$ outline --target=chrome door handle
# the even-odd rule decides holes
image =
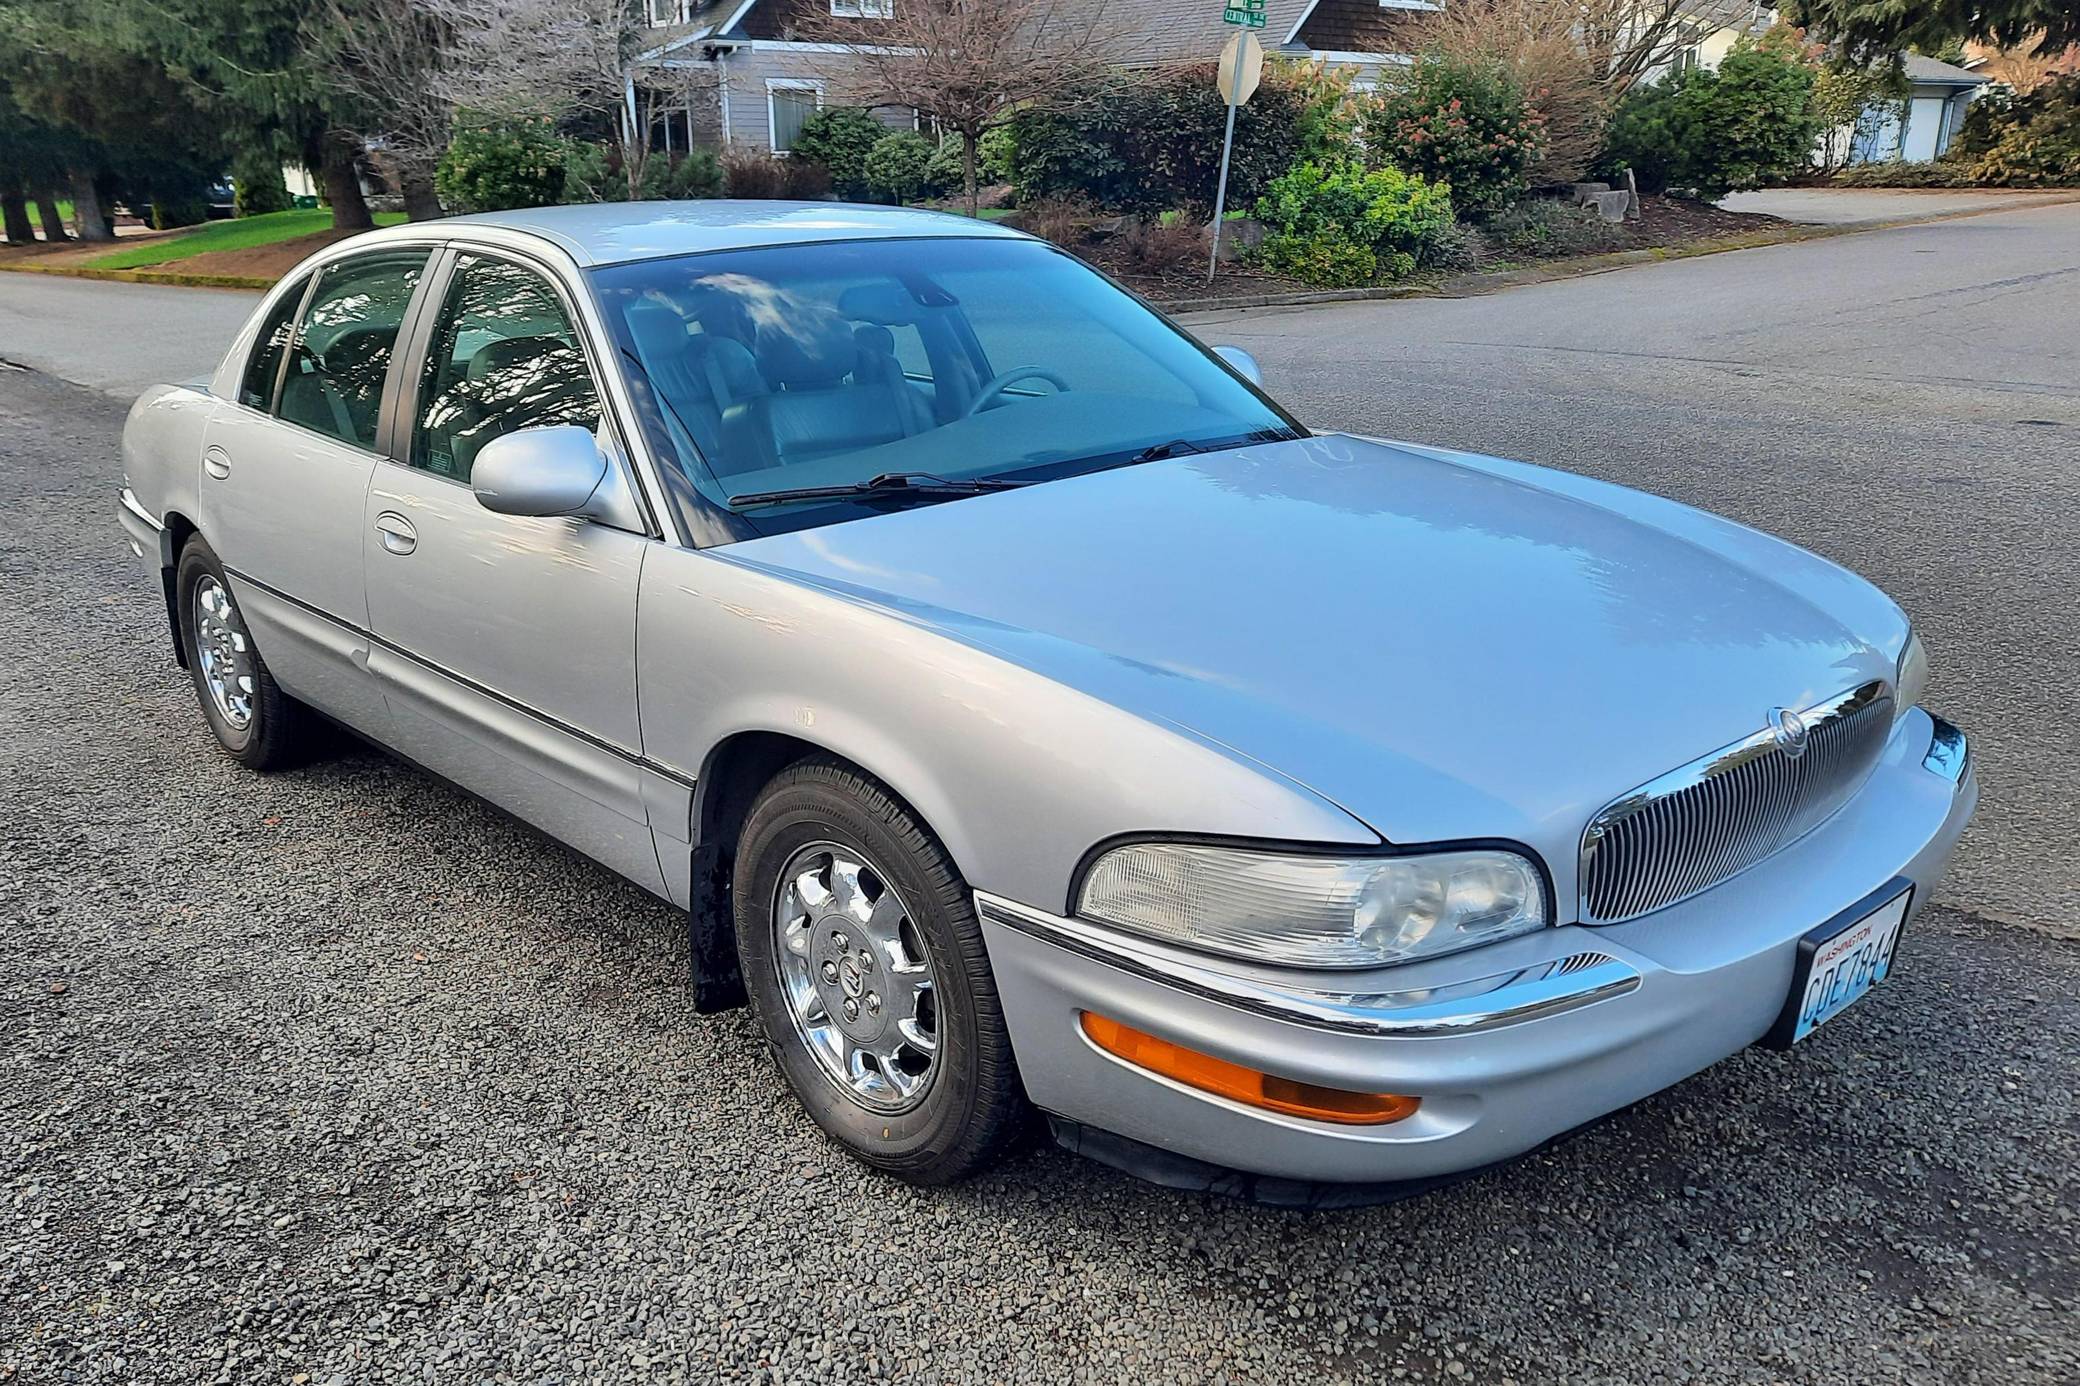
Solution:
[[[415,529],[404,516],[393,511],[380,512],[375,521],[375,527],[386,550],[395,555],[408,555],[415,549],[417,540]]]
[[[211,477],[219,480],[228,479],[231,468],[230,457],[220,448],[212,446],[205,451],[202,461],[205,472]]]

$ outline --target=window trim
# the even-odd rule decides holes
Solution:
[[[894,16],[894,0],[829,0],[830,13],[833,17],[881,20],[892,20]]]
[[[777,110],[774,94],[781,91],[800,92],[814,92],[817,112],[823,110],[827,84],[822,79],[804,78],[767,77],[765,82],[768,125],[768,141],[771,152],[778,157],[787,157],[792,150],[779,148],[777,141]]]
[[[312,291],[321,275],[322,264],[306,274],[294,296],[296,300],[289,319],[291,339],[275,366],[274,377],[264,406],[250,405],[244,399],[246,379],[255,353],[264,347],[257,331],[242,361],[232,399],[238,406],[278,419],[279,400],[286,376],[287,363],[293,354],[296,329],[301,323]],[[257,316],[258,324],[264,328],[267,313],[291,296],[286,292],[276,298],[269,299]]]
[[[401,387],[400,366],[425,307],[427,287],[438,267],[443,247],[435,242],[406,241],[399,244],[363,247],[331,257],[312,267],[296,316],[297,330],[280,366],[268,416],[273,422],[298,429],[302,433],[378,459],[388,458],[392,415]],[[373,446],[368,446],[284,417],[279,412],[281,397],[285,389],[288,364],[319,284],[335,268],[359,260],[411,251],[424,248],[427,258],[400,321],[378,406]]]

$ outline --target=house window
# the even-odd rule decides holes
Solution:
[[[830,0],[831,15],[840,17],[892,19],[894,12],[894,0]]]
[[[1699,68],[1701,61],[1701,53],[1698,47],[1694,46],[1677,51],[1671,69],[1678,74]]]
[[[771,148],[777,154],[785,154],[791,149],[805,122],[821,108],[823,95],[822,84],[818,82],[788,79],[767,79]]]
[[[681,12],[682,0],[646,0],[648,21],[652,27],[664,27],[680,22],[682,18]]]

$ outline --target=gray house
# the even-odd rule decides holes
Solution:
[[[1929,57],[1908,53],[1901,58],[1909,88],[1905,101],[1884,103],[1871,109],[1858,123],[1848,162],[1865,163],[1892,160],[1927,162],[1945,154],[1962,125],[1969,102],[1989,79],[1982,75]]]
[[[657,43],[642,57],[638,79],[658,107],[657,140],[664,149],[744,147],[785,155],[806,118],[835,96],[830,77],[849,45],[872,45],[901,0],[647,0]],[[1375,82],[1381,67],[1408,61],[1411,28],[1438,6],[1431,0],[1267,0],[1267,25],[1259,36],[1272,53],[1353,67],[1360,86]],[[1216,0],[1084,0],[1112,6],[1127,26],[1119,57],[1122,66],[1211,61],[1230,32]],[[843,45],[805,40],[805,30],[826,38],[832,24],[846,35]],[[891,125],[915,124],[913,112],[882,111]]]

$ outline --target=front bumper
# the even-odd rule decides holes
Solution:
[[[1977,782],[1961,733],[1916,708],[1901,719],[1872,778],[1848,805],[1804,839],[1700,895],[1620,926],[1562,926],[1454,956],[1370,973],[1322,974],[1214,959],[977,894],[984,934],[1028,1096],[1098,1156],[1141,1145],[1184,1156],[1179,1169],[1211,1167],[1289,1181],[1420,1185],[1513,1158],[1673,1084],[1763,1038],[1786,1004],[1801,936],[1896,876],[1913,882],[1915,910],[1927,900],[1976,804]],[[1136,1068],[1090,1044],[1078,1020],[1087,1010],[1233,1063],[1324,1087],[1420,1096],[1417,1114],[1385,1127],[1336,1126],[1247,1107]],[[1162,1161],[1115,1159],[1161,1178]]]

